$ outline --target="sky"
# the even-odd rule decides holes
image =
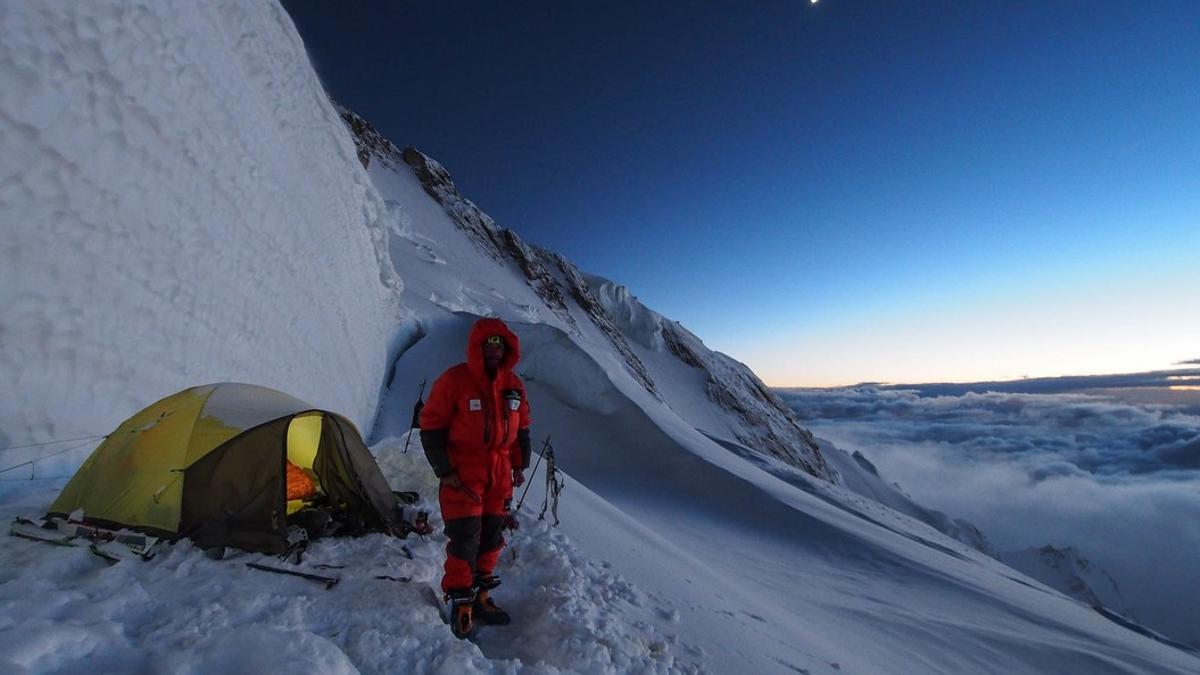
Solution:
[[[864,382],[954,382],[1158,370],[1200,356],[1200,278],[1193,271],[1200,242],[1200,2],[925,2],[601,3],[324,3],[284,1],[330,94],[399,144],[416,146],[448,167],[462,193],[523,238],[565,254],[584,270],[626,284],[645,304],[688,327],[711,347],[747,363],[772,386],[828,386]]]

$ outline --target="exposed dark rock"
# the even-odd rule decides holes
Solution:
[[[661,333],[668,350],[686,364],[694,368],[701,369],[705,369],[705,365],[696,354],[683,342],[679,339],[679,333],[671,329],[670,330],[665,324]]]
[[[658,395],[656,388],[646,369],[600,304],[595,299],[577,268],[558,254],[530,247],[512,230],[501,228],[475,205],[459,193],[446,169],[439,163],[410,146],[402,152],[403,160],[415,173],[427,193],[443,207],[461,229],[489,256],[501,263],[510,261],[516,264],[537,294],[564,323],[577,330],[578,326],[565,301],[563,284],[547,269],[547,263],[558,266],[565,280],[566,290],[624,358],[628,369],[634,377],[654,395]]]
[[[474,240],[483,252],[498,262],[504,263],[506,259],[504,237],[492,218],[459,193],[448,172],[441,164],[412,147],[406,147],[401,154],[404,163],[410,167],[427,193],[440,204],[464,233]]]
[[[736,434],[742,444],[766,453],[799,468],[812,475],[827,480],[834,480],[835,473],[825,460],[810,432],[803,428],[792,410],[744,365],[726,356],[693,346],[703,343],[676,322],[662,321],[661,334],[668,350],[689,366],[702,370],[707,376],[706,393],[711,400],[724,409],[733,413],[741,419],[744,432]]]
[[[560,284],[543,262],[544,254],[539,250],[535,250],[527,244],[513,231],[504,228],[502,235],[509,257],[515,261],[539,297],[566,323],[574,328],[578,327],[566,304]]]
[[[337,110],[351,131],[358,157],[364,168],[368,168],[373,157],[383,165],[393,169],[397,168],[401,160],[401,152],[391,141],[384,137],[368,122],[350,110],[337,106]]]
[[[860,451],[854,451],[852,457],[863,469],[876,476],[879,475],[878,471],[874,464],[867,459]]]

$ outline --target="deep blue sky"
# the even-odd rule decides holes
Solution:
[[[445,164],[466,196],[527,239],[564,253],[583,269],[625,283],[648,305],[682,322],[710,345],[748,363],[772,385],[823,385],[867,380],[956,381],[1157,369],[1200,355],[1200,284],[1194,271],[1200,248],[1200,2],[823,1],[779,3],[351,3],[285,2],[329,91],[400,145],[414,145]]]

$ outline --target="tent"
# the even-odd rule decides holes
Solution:
[[[174,540],[187,537],[203,548],[227,546],[253,551],[281,553],[287,549],[289,463],[313,477],[322,497],[341,521],[352,524],[351,532],[377,531],[403,533],[400,505],[352,422],[272,389],[246,384],[222,383],[190,388],[156,402],[122,423],[85,461],[49,509],[49,516],[66,517],[81,508],[86,523],[112,529],[127,528]]]

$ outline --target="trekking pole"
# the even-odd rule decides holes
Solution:
[[[406,438],[406,442],[404,447],[403,454],[407,454],[408,449],[412,434],[412,429],[419,429],[419,418],[423,405],[423,393],[428,379],[423,379],[421,384],[417,402],[414,406],[414,410],[409,432]]]
[[[519,511],[522,505],[532,483],[532,479],[536,474],[537,469],[550,444],[550,437],[548,434],[539,453],[538,460],[534,467],[529,479],[527,481],[526,486],[515,510]]]

